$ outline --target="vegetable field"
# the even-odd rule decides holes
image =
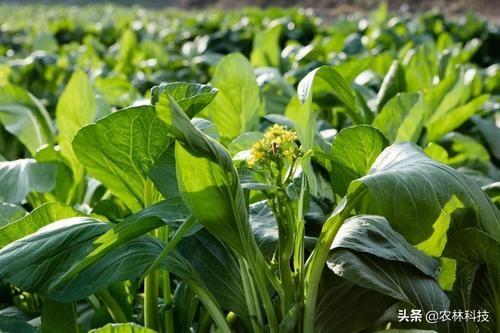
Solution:
[[[500,328],[500,27],[470,13],[454,19],[435,12],[417,14],[391,13],[383,6],[368,15],[355,14],[324,21],[308,9],[263,9],[186,11],[114,7],[0,6],[0,333],[210,333],[250,332],[261,333],[344,333],[381,332],[496,333]]]

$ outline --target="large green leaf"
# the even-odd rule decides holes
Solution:
[[[364,253],[358,253],[345,249],[337,249],[332,253],[327,261],[328,267],[336,274],[364,288],[369,288],[398,300],[408,303],[416,307],[426,311],[433,310],[443,310],[447,309],[449,305],[449,301],[446,295],[441,289],[437,281],[421,272],[405,262],[384,260],[372,255]]]
[[[419,139],[423,126],[425,111],[423,99],[420,93],[399,93],[386,103],[380,112],[375,118],[372,125],[377,128],[388,138],[390,142],[403,142],[408,141],[415,142]]]
[[[24,200],[27,195],[31,192],[48,192],[54,189],[56,178],[56,166],[49,163],[38,163],[33,159],[20,159],[13,161],[0,162],[0,201],[11,203],[19,203]]]
[[[387,148],[380,154],[367,175],[351,183],[349,193],[361,191],[365,194],[357,204],[359,212],[385,216],[395,230],[400,233],[412,244],[417,244],[424,241],[432,236],[434,232],[433,225],[440,216],[446,204],[455,196],[465,208],[460,210],[453,215],[453,221],[451,228],[473,226],[487,233],[496,240],[500,239],[500,229],[497,222],[500,218],[500,213],[479,186],[465,176],[453,169],[431,159],[418,147],[410,143],[403,143],[393,145]]]
[[[267,29],[257,32],[254,37],[252,51],[250,59],[253,66],[257,67],[262,66],[279,67],[281,58],[280,39],[283,29],[283,25],[278,22],[273,22]]]
[[[150,168],[148,176],[153,182],[157,190],[167,199],[171,198],[180,197],[175,167],[175,154],[174,145],[171,145],[155,162]]]
[[[61,153],[68,161],[72,169],[75,182],[79,182],[83,176],[83,167],[78,160],[75,155],[71,144],[75,135],[84,126],[89,124],[94,121],[96,110],[94,94],[93,88],[89,79],[83,71],[79,70],[72,75],[61,96],[58,102],[56,112],[56,121],[59,132],[59,144],[61,149]]]
[[[387,102],[397,94],[401,93],[406,91],[406,85],[404,69],[396,59],[392,64],[389,70],[384,78],[377,96],[377,106],[378,110],[381,110]]]
[[[202,229],[193,235],[185,238],[178,245],[179,251],[200,275],[207,287],[213,294],[219,302],[222,308],[235,312],[240,317],[244,319],[249,323],[248,312],[241,280],[240,269],[237,260],[230,250],[218,239],[213,236],[207,231]]]
[[[400,235],[394,231],[383,217],[360,215],[352,218],[345,222],[339,230],[331,247],[330,257],[327,261],[327,266],[336,274],[361,287],[371,289],[398,300],[406,302],[424,310],[439,310],[448,309],[449,300],[439,286],[436,280],[439,270],[439,266],[437,262],[414,248]]]
[[[451,235],[444,253],[447,256],[457,260],[459,268],[459,282],[454,286],[452,295],[454,300],[458,300],[456,306],[460,306],[466,309],[480,309],[488,311],[490,318],[489,322],[479,323],[481,327],[480,331],[490,332],[494,332],[500,310],[500,306],[495,295],[500,294],[500,287],[498,283],[500,280],[500,242],[487,234],[475,228],[468,228],[456,232]],[[459,326],[463,324],[456,322],[454,326]]]
[[[384,217],[372,215],[359,215],[347,220],[340,228],[331,246],[333,250],[342,248],[361,253],[369,254],[385,260],[403,262],[413,266],[419,270],[424,274],[437,279],[439,269],[439,265],[435,260],[416,249],[410,244],[399,234],[392,229],[390,225]]]
[[[247,59],[238,53],[225,56],[217,66],[210,84],[220,90],[213,102],[206,108],[211,119],[216,125],[220,132],[223,140],[230,141],[240,134],[249,131],[255,130],[258,124],[259,108],[260,103],[259,90],[253,70]]]
[[[342,197],[346,194],[349,184],[354,180],[366,175],[373,163],[386,146],[387,141],[379,131],[371,126],[362,125],[343,129],[336,135],[333,141],[330,155],[331,163],[331,180],[334,191]]]
[[[317,309],[315,319],[315,327],[318,333],[349,333],[356,332],[371,328],[376,320],[381,317],[385,310],[394,302],[392,298],[368,288],[363,288],[357,285],[339,277],[328,270],[323,271],[323,283],[320,290],[320,297],[317,305]]]
[[[51,284],[58,275],[70,268],[73,263],[78,261],[89,251],[93,240],[108,229],[108,225],[94,219],[83,217],[75,217],[54,222],[40,229],[36,232],[7,245],[0,250],[0,277],[23,290],[46,294]]]
[[[170,95],[178,104],[190,118],[195,116],[210,103],[216,97],[218,90],[208,85],[199,84],[182,82],[178,82],[174,83],[163,83],[152,88],[152,104],[155,105],[159,100],[159,96],[164,92]]]
[[[0,249],[12,242],[36,232],[36,231],[45,226],[56,221],[72,217],[82,216],[83,214],[64,204],[56,202],[52,202],[41,205],[27,215],[0,228]]]
[[[46,144],[53,142],[53,130],[51,121],[48,113],[41,102],[35,97],[20,87],[12,85],[7,85],[0,88],[0,121],[8,132],[16,136],[25,146],[32,155],[35,155],[37,149]]]
[[[55,333],[60,332],[75,333],[79,332],[77,321],[77,316],[75,304],[71,303],[61,303],[47,299],[46,298],[43,305],[41,317],[41,333]]]
[[[239,178],[229,153],[222,145],[196,128],[185,114],[167,94],[162,94],[159,104],[164,106],[157,109],[158,115],[167,125],[176,138],[175,153],[177,176],[182,197],[187,206],[198,220],[210,231],[220,238],[234,249],[242,251],[242,242],[247,241],[251,235],[246,206],[242,190],[239,183]]]
[[[11,333],[38,333],[39,331],[33,326],[22,320],[17,318],[0,315],[0,332]]]
[[[132,240],[162,226],[168,225],[177,228],[191,216],[189,210],[185,207],[180,198],[176,198],[156,204],[128,217],[123,221],[117,224],[112,228],[93,242],[92,247],[92,251],[76,264],[72,268],[69,272],[64,275],[64,280],[71,278],[93,265],[109,253]]]
[[[157,332],[151,329],[147,328],[146,328],[134,323],[120,323],[118,324],[108,324],[100,328],[90,330],[89,333],[154,333]]]
[[[145,197],[148,184],[148,174],[151,167],[167,148],[171,140],[167,135],[168,129],[156,115],[155,110],[152,106],[138,106],[121,110],[101,119],[97,123],[85,127],[78,132],[73,142],[73,148],[78,158],[86,168],[91,175],[103,183],[114,195],[123,200],[130,209],[137,211],[145,206]],[[152,196],[158,200],[161,194],[155,191]]]

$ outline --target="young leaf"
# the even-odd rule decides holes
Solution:
[[[399,93],[388,101],[380,112],[375,118],[372,125],[378,129],[388,138],[390,142],[417,142],[422,131],[425,114],[423,99],[420,93]]]
[[[61,96],[58,102],[56,112],[56,121],[59,132],[59,144],[61,148],[61,154],[69,163],[73,172],[74,181],[78,183],[82,180],[84,170],[74,153],[71,144],[74,137],[80,128],[93,122],[96,113],[94,93],[93,88],[87,75],[83,71],[79,70],[72,75]]]
[[[279,67],[281,58],[280,39],[283,29],[283,25],[273,21],[274,25],[270,25],[267,29],[257,32],[254,38],[252,51],[250,59],[252,65],[256,67]]]
[[[167,94],[163,94],[160,98],[159,106],[157,110],[159,116],[167,125],[177,139],[175,149],[177,177],[182,198],[195,217],[210,231],[222,239],[234,249],[243,252],[243,242],[247,242],[251,235],[246,206],[242,190],[239,183],[239,178],[230,155],[223,146],[196,128],[185,114]],[[210,201],[205,199],[210,197]]]
[[[164,92],[171,96],[191,119],[194,117],[202,110],[211,103],[218,93],[218,89],[212,87],[208,85],[199,84],[182,82],[178,82],[174,83],[163,83],[152,88],[151,92],[152,94],[152,98],[151,102],[154,106],[159,100],[159,96]]]
[[[442,116],[433,116],[426,125],[428,131],[427,134],[427,140],[430,142],[439,140],[442,137],[447,133],[457,128],[474,114],[479,111],[484,104],[488,99],[490,95],[482,95],[470,101],[466,104],[451,110]]]
[[[377,107],[380,112],[386,103],[397,94],[401,93],[406,91],[406,84],[404,70],[397,60],[394,60],[392,64],[383,81],[377,96]]]
[[[238,53],[234,53],[226,56],[221,60],[217,66],[210,84],[220,90],[213,102],[206,108],[211,120],[215,123],[221,134],[222,140],[229,141],[233,139],[240,134],[249,131],[257,129],[260,103],[259,90],[253,70],[247,59],[242,55]]]
[[[362,125],[343,129],[336,135],[333,141],[330,155],[331,161],[331,168],[332,185],[334,190],[338,195],[343,196],[346,194],[349,184],[354,180],[367,174],[372,164],[387,145],[387,141],[379,131],[371,126]]]

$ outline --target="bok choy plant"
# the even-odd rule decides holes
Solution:
[[[10,305],[0,309],[0,331],[17,333],[196,332],[310,333],[315,332],[496,332],[500,326],[500,238],[498,129],[495,124],[495,95],[498,89],[485,71],[469,62],[479,45],[451,43],[444,34],[439,42],[411,43],[393,50],[337,61],[303,62],[312,57],[325,58],[335,43],[312,42],[309,53],[288,46],[285,58],[278,45],[287,25],[278,22],[257,33],[249,60],[237,51],[217,59],[208,84],[170,80],[154,85],[144,100],[124,104],[122,98],[106,92],[106,82],[82,69],[74,70],[53,108],[47,110],[42,101],[15,83],[0,84],[0,121],[9,138],[25,149],[22,155],[10,150],[8,159],[0,156],[0,295]],[[105,60],[117,72],[130,76],[135,67],[134,45],[143,49],[137,58],[155,50],[154,44],[139,43],[133,30],[125,30],[121,38],[120,61]],[[400,313],[451,313],[458,310],[482,312],[478,320],[450,321],[402,320]],[[402,40],[377,40],[369,29],[365,32],[369,43],[398,43]],[[357,44],[353,36],[342,52],[352,55]],[[89,51],[89,61],[99,56]]]

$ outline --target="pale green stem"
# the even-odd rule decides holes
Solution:
[[[205,289],[194,284],[190,284],[190,288],[197,294],[204,306],[206,308],[217,327],[220,332],[225,333],[231,333],[230,328],[222,311],[213,298]]]
[[[321,233],[316,244],[316,246],[307,264],[305,282],[305,302],[304,317],[303,332],[314,332],[315,311],[320,280],[322,272],[330,250],[330,247],[338,231],[343,223],[350,213],[358,199],[361,197],[362,191],[357,191],[349,200],[345,199],[339,205],[333,213],[327,220],[323,226]]]
[[[125,314],[118,303],[113,297],[109,291],[109,290],[105,288],[98,292],[98,296],[99,295],[115,323],[123,323],[128,322],[128,320]]]
[[[169,272],[165,271],[161,271],[163,287],[162,289],[164,302],[168,305],[168,309],[164,312],[164,317],[165,333],[175,333],[173,314],[173,312],[170,305],[173,303],[170,281],[170,276]],[[167,244],[169,240],[168,233],[169,235],[169,227],[167,226],[160,230],[160,235],[162,240]]]

